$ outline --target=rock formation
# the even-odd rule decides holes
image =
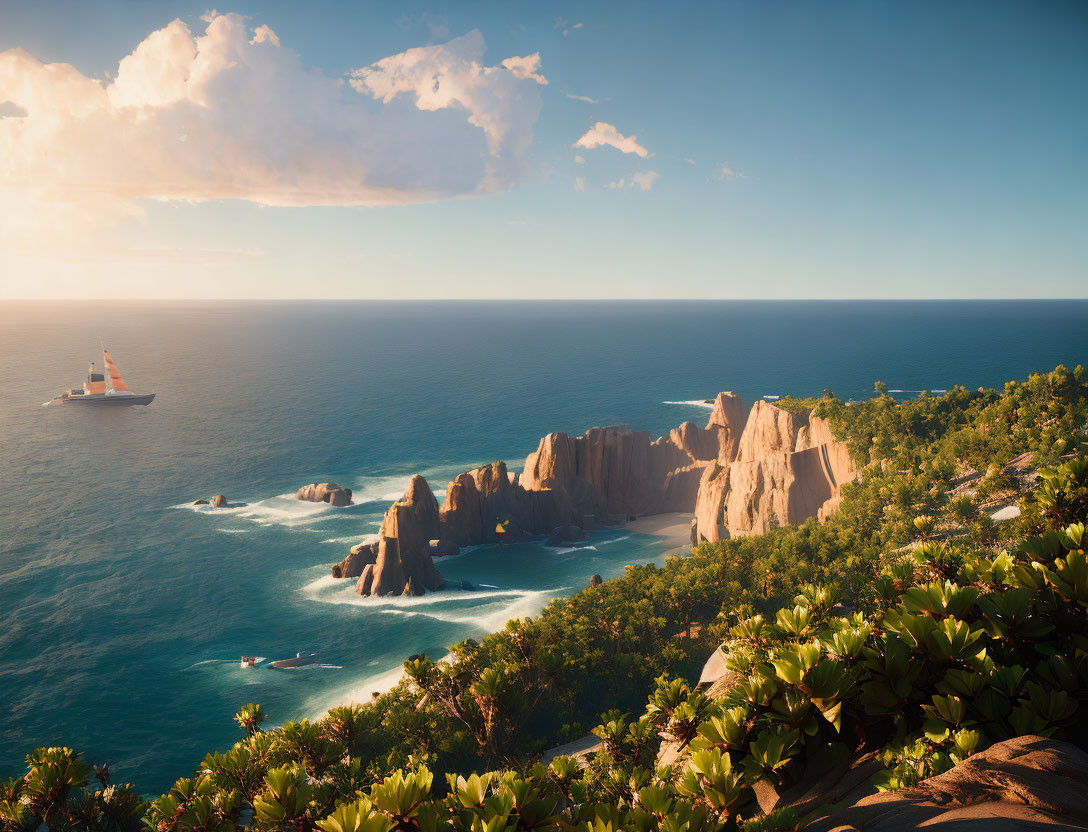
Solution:
[[[433,565],[430,552],[430,541],[439,537],[439,512],[437,502],[423,476],[416,475],[412,479],[404,497],[388,509],[380,529],[374,564],[364,564],[354,590],[361,595],[381,595],[422,594],[427,590],[437,590],[445,581]]]
[[[211,505],[215,508],[223,507],[228,505],[228,501],[225,495],[219,494],[214,497],[211,503]]]
[[[814,516],[822,519],[837,508],[842,483],[852,480],[857,474],[845,444],[834,437],[826,420],[803,413],[788,411],[762,401],[753,406],[736,445],[736,457],[732,460],[722,457],[703,472],[698,491],[693,522],[693,543],[763,533],[777,526],[792,525]]]
[[[295,495],[296,500],[314,502],[325,502],[340,507],[351,505],[352,501],[352,490],[331,482],[312,484],[299,488]]]
[[[846,447],[834,438],[826,421],[759,401],[749,411],[734,392],[719,393],[706,428],[687,422],[658,440],[625,425],[590,429],[582,437],[553,432],[542,438],[519,477],[512,476],[501,460],[461,474],[449,482],[441,511],[423,477],[415,476],[406,496],[387,511],[377,543],[358,544],[333,570],[334,576],[356,578],[360,594],[418,593],[442,584],[430,558],[458,552],[461,546],[485,543],[519,543],[547,534],[552,546],[585,539],[587,527],[623,522],[637,516],[673,511],[694,512],[693,542],[761,532],[773,527],[825,515],[836,507],[840,485],[855,475]],[[346,504],[351,492],[331,482],[301,488],[296,498]]]
[[[848,829],[860,832],[904,832],[915,829],[982,830],[989,832],[1015,832],[1048,829],[1088,829],[1088,795],[1084,789],[1088,779],[1088,754],[1070,743],[1029,735],[1000,742],[956,765],[947,772],[928,779],[911,788],[893,792],[883,792],[858,799],[855,793],[867,791],[865,783],[843,796],[825,794],[828,800],[810,799],[797,802],[799,817],[816,805],[833,801],[851,804],[804,827],[812,832],[829,832]]]
[[[349,550],[349,554],[339,563],[333,566],[333,576],[337,578],[358,578],[366,566],[376,563],[379,544],[378,540],[371,542],[362,542],[354,546]]]

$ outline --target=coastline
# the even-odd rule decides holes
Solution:
[[[649,535],[663,538],[669,549],[669,554],[673,554],[672,549],[690,549],[692,512],[667,512],[645,516],[627,522],[623,527],[635,533]]]

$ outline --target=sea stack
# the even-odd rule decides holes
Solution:
[[[361,595],[418,595],[438,589],[444,584],[444,580],[433,564],[430,552],[430,540],[439,538],[439,514],[437,502],[425,479],[419,475],[414,475],[404,497],[388,509],[380,529],[374,563],[363,566],[354,591]]]

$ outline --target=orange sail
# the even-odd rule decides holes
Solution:
[[[103,348],[103,356],[105,365],[110,381],[110,386],[114,391],[121,392],[128,392],[129,390],[118,368],[111,355]]]

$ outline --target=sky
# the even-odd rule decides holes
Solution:
[[[0,0],[0,298],[992,298],[1088,297],[1088,4],[1078,2],[812,0],[745,2],[317,2],[240,0],[211,10],[205,3],[129,0]]]

